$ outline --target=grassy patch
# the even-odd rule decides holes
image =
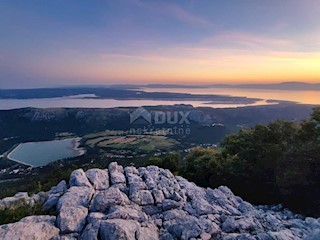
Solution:
[[[149,152],[157,150],[166,150],[172,148],[180,143],[175,140],[164,136],[141,135],[133,135],[131,136],[123,136],[105,140],[99,142],[98,147],[106,148],[123,149],[137,150],[138,151]]]
[[[36,215],[42,215],[47,214],[47,213],[43,211],[41,205],[39,204],[34,204],[36,205],[32,207],[28,206],[22,206],[15,209],[12,209],[0,210],[0,225],[5,224],[16,222],[27,216]]]

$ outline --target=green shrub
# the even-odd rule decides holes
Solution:
[[[40,204],[34,204],[36,205],[32,207],[28,206],[22,206],[15,209],[10,209],[0,210],[0,225],[10,223],[16,222],[27,216],[36,215],[41,215],[46,214],[42,209],[42,208]]]

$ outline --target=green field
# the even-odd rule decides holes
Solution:
[[[120,150],[125,149],[136,151],[149,152],[157,150],[166,150],[171,149],[180,144],[179,142],[166,136],[156,135],[120,135],[124,132],[116,131],[106,131],[104,132],[100,132],[87,135],[83,137],[86,139],[85,145],[92,147],[105,148],[116,149]]]

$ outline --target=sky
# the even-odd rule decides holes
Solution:
[[[147,84],[151,83],[192,84],[225,83],[269,83],[289,81],[320,82],[320,5],[318,0],[270,0],[266,1],[252,0],[144,0],[58,0],[51,1],[34,0],[0,0],[0,88],[23,88],[91,84]]]

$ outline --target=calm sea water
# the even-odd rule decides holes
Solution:
[[[84,154],[84,149],[77,149],[79,138],[72,138],[70,139],[58,140],[50,141],[36,142],[32,142],[22,143],[15,148],[14,150],[9,153],[7,157],[12,160],[28,165],[35,167],[44,166],[52,162],[62,159],[75,157]]]
[[[127,107],[152,106],[164,105],[185,104],[190,104],[196,107],[214,107],[218,108],[233,107],[239,107],[253,105],[262,105],[269,104],[264,101],[259,101],[255,103],[251,104],[225,104],[221,103],[217,104],[209,104],[205,102],[199,101],[179,101],[139,100],[125,100],[103,99],[75,99],[65,98],[55,98],[33,99],[0,99],[0,110],[5,110],[23,108],[27,107],[42,108],[104,108]]]
[[[266,100],[274,100],[289,101],[296,102],[304,104],[320,104],[320,91],[297,91],[289,90],[255,89],[250,89],[216,88],[193,88],[195,89],[187,88],[142,88],[141,90],[148,92],[173,92],[180,93],[203,94],[211,94],[224,95],[245,97],[252,98],[258,98]]]
[[[250,104],[235,104],[225,103],[214,104],[202,101],[180,101],[136,100],[125,100],[82,98],[79,96],[74,96],[57,98],[37,99],[0,99],[0,110],[4,110],[22,108],[26,107],[45,108],[103,108],[126,107],[153,106],[161,105],[190,104],[196,107],[212,107],[217,108],[238,107],[273,104],[265,102],[268,100],[274,100],[291,101],[306,104],[320,104],[320,91],[296,91],[274,90],[245,89],[203,88],[198,88],[194,89],[188,88],[142,88],[141,90],[149,92],[174,92],[181,93],[204,94],[226,95],[233,96],[239,96],[253,98],[259,98],[263,100]]]

